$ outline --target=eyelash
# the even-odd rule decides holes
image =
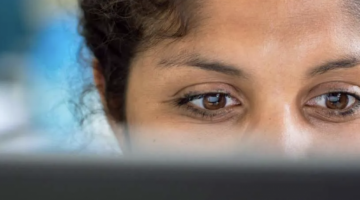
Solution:
[[[328,92],[331,93],[340,93],[342,94],[351,96],[355,98],[357,102],[349,109],[344,111],[335,111],[336,112],[338,112],[335,115],[337,115],[345,118],[346,117],[354,115],[360,108],[360,96],[354,93],[346,91],[337,91],[333,92]],[[329,111],[332,112],[334,114],[334,112],[334,111],[333,111]]]
[[[174,100],[175,107],[179,107],[185,109],[186,111],[190,111],[193,116],[200,117],[203,119],[207,119],[211,121],[216,117],[223,116],[230,113],[233,109],[234,108],[224,108],[220,110],[214,111],[210,111],[194,107],[194,106],[189,105],[189,103],[197,99],[203,98],[208,94],[213,93],[217,93],[225,95],[229,97],[233,97],[229,94],[230,93],[217,91],[218,92],[212,92],[202,93],[200,94],[196,92],[191,92],[186,94],[182,97]],[[329,110],[325,112],[322,113],[328,116],[327,117],[331,118],[338,117],[344,118],[349,117],[356,114],[360,111],[360,96],[352,92],[346,91],[342,90],[344,89],[340,89],[338,90],[332,90],[325,94],[324,95],[332,93],[340,93],[345,95],[349,95],[355,98],[357,102],[349,109],[348,110],[340,111]]]
[[[202,93],[200,94],[195,92],[191,92],[186,94],[182,97],[178,99],[175,100],[175,105],[178,107],[185,108],[185,110],[190,111],[193,115],[203,117],[201,118],[212,120],[216,117],[222,115],[229,114],[227,113],[231,112],[231,108],[229,109],[227,109],[225,108],[218,111],[209,111],[197,108],[193,106],[187,105],[192,101],[198,99],[203,98],[208,94],[213,93],[217,93],[225,95],[229,97],[231,97],[231,95],[229,93],[225,92],[221,92],[217,91],[219,92],[212,92]]]
[[[343,122],[352,119],[352,117],[359,114],[360,108],[360,96],[352,91],[347,90],[342,88],[336,88],[332,89],[326,93],[319,96],[326,95],[333,93],[340,93],[344,95],[348,95],[353,97],[356,101],[351,107],[345,110],[332,110],[325,108],[317,108],[313,109],[313,105],[309,107],[312,108],[312,113],[313,113],[318,117],[323,119],[324,120],[336,122]]]

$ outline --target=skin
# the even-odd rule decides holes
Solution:
[[[128,88],[126,109],[127,123],[128,145],[125,145],[125,132],[118,125],[112,124],[125,153],[143,154],[235,155],[243,152],[259,153],[264,152],[296,157],[313,155],[321,153],[331,155],[335,153],[351,155],[360,152],[360,108],[354,109],[351,115],[344,116],[338,113],[357,106],[358,99],[346,109],[335,110],[324,107],[315,98],[333,92],[346,92],[352,95],[343,94],[347,99],[360,94],[360,67],[358,67],[360,40],[357,27],[352,17],[344,11],[344,1],[324,0],[311,1],[305,0],[206,0],[199,15],[200,23],[183,38],[175,41],[165,40],[138,55],[132,62]],[[199,112],[195,113],[192,108],[200,109],[200,113],[206,112],[191,102],[183,106],[176,106],[176,100],[190,93],[228,93],[231,97],[230,106],[217,110],[218,116],[203,117]],[[101,82],[98,73],[95,80]]]

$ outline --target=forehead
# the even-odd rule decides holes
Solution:
[[[225,24],[229,25],[240,26],[249,30],[255,27],[263,31],[270,32],[286,29],[286,32],[295,32],[307,29],[313,29],[315,30],[326,27],[330,24],[346,21],[346,16],[344,10],[346,10],[346,4],[345,0],[271,0],[208,0],[203,3],[203,15],[206,16],[203,25],[207,24],[206,22],[221,26]]]
[[[221,55],[226,56],[224,52],[235,52],[245,57],[256,55],[266,55],[274,57],[276,53],[281,54],[288,54],[288,58],[295,58],[299,59],[309,56],[310,52],[314,58],[321,56],[325,59],[324,55],[329,52],[336,54],[339,52],[356,49],[358,37],[353,18],[347,10],[347,4],[345,0],[245,0],[207,0],[202,3],[202,8],[198,13],[200,21],[199,25],[186,37],[193,41],[190,43],[195,51],[198,50],[204,53],[209,52],[213,55]],[[188,45],[183,47],[188,51]],[[330,60],[332,55],[328,55]]]

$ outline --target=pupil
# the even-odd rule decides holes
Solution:
[[[328,108],[333,109],[341,110],[346,108],[349,102],[349,100],[348,95],[340,93],[332,93],[328,95],[326,104]]]
[[[204,96],[203,104],[205,109],[212,110],[218,110],[224,108],[226,105],[226,95],[222,94],[209,94]]]

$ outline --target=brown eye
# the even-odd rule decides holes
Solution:
[[[190,103],[195,106],[200,108],[202,109],[215,111],[213,110],[219,110],[230,106],[239,105],[241,104],[238,100],[233,98],[227,94],[219,93],[209,93],[197,97],[189,102]]]
[[[344,93],[338,92],[340,93],[330,93],[316,97],[308,102],[308,105],[320,107],[332,110],[343,110],[347,109],[351,107],[358,102],[358,101],[354,95],[346,94],[348,93]]]
[[[204,108],[210,110],[218,110],[224,108],[226,105],[227,99],[225,94],[208,94],[204,96],[203,101]]]
[[[346,108],[347,108],[348,104],[350,100],[349,95],[341,93],[329,93],[327,97],[326,104],[327,108],[332,109],[338,110],[342,110]]]

